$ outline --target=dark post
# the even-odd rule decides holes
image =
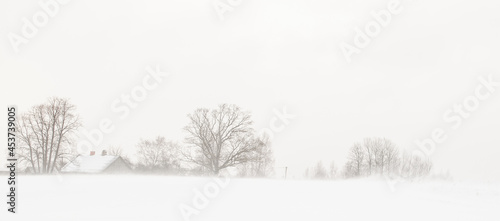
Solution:
[[[287,167],[285,167],[285,180],[287,176]]]

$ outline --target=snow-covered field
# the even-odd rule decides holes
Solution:
[[[131,175],[125,176],[103,175],[27,176],[19,175],[18,213],[14,215],[8,214],[5,206],[0,215],[1,220],[61,220],[67,221],[80,220],[186,220],[248,220],[428,220],[500,220],[500,184],[478,184],[443,182],[396,183],[393,189],[386,181],[373,179],[329,181],[286,180],[205,178]],[[2,185],[4,192],[8,191],[6,185]]]

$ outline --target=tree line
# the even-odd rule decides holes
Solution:
[[[351,148],[349,152],[348,159],[344,167],[344,177],[350,177],[369,176],[374,174],[392,176],[396,176],[408,178],[413,178],[425,176],[429,174],[432,168],[432,162],[423,156],[410,154],[406,152],[401,152],[392,141],[385,138],[367,138],[361,143],[355,143]]]
[[[109,147],[107,151],[111,155],[122,156],[136,171],[156,173],[209,175],[219,175],[221,171],[230,170],[240,176],[264,177],[274,175],[274,158],[269,137],[258,135],[252,127],[253,123],[250,113],[242,110],[237,105],[223,104],[214,109],[199,108],[187,116],[190,122],[183,128],[187,135],[182,143],[171,141],[161,136],[151,139],[142,139],[136,144],[135,161],[124,155],[123,150],[119,147]],[[18,150],[19,160],[34,173],[50,173],[57,172],[77,155],[74,143],[76,131],[81,125],[80,117],[76,113],[76,108],[68,99],[53,97],[43,104],[37,105],[21,115],[17,128],[20,139]],[[309,178],[346,178],[377,175],[401,176],[410,178],[428,175],[432,167],[432,163],[427,159],[400,151],[390,140],[383,138],[366,138],[360,143],[356,143],[350,148],[346,163],[340,172],[333,162],[327,170],[320,161],[315,167],[306,169],[305,176]]]
[[[160,136],[153,139],[142,139],[136,146],[136,163],[124,156],[122,148],[116,147],[110,147],[108,151],[110,155],[122,156],[136,171],[181,174],[189,173],[219,175],[222,170],[234,168],[239,176],[270,176],[273,171],[274,158],[269,139],[265,136],[259,137],[253,129],[253,124],[250,113],[242,110],[236,105],[223,104],[214,109],[200,108],[188,115],[189,122],[184,129],[188,135],[182,144],[167,140],[165,137]],[[76,113],[76,107],[70,103],[68,99],[53,97],[43,104],[37,105],[21,115],[17,128],[21,142],[17,152],[23,165],[34,173],[52,173],[59,170],[77,155],[74,145],[76,131],[81,125],[80,117]]]
[[[408,179],[418,178],[430,175],[433,164],[429,159],[423,156],[411,154],[407,152],[399,150],[393,142],[385,138],[365,138],[362,142],[353,144],[349,150],[346,161],[340,173],[334,163],[331,163],[328,171],[320,160],[314,167],[306,169],[305,177],[310,178],[323,179],[328,178],[332,179],[337,178],[348,178],[372,176],[374,175],[392,177],[398,177]]]

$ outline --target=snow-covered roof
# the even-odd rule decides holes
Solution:
[[[79,173],[99,173],[103,171],[119,158],[118,156],[108,156],[110,155],[103,156],[95,155],[93,156],[79,156],[75,159],[69,163],[64,166],[61,170],[62,172]]]

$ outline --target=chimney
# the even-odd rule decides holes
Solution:
[[[105,150],[102,151],[102,156],[106,156],[107,155],[107,151]]]
[[[90,151],[90,156],[94,156],[95,155],[95,151]]]

